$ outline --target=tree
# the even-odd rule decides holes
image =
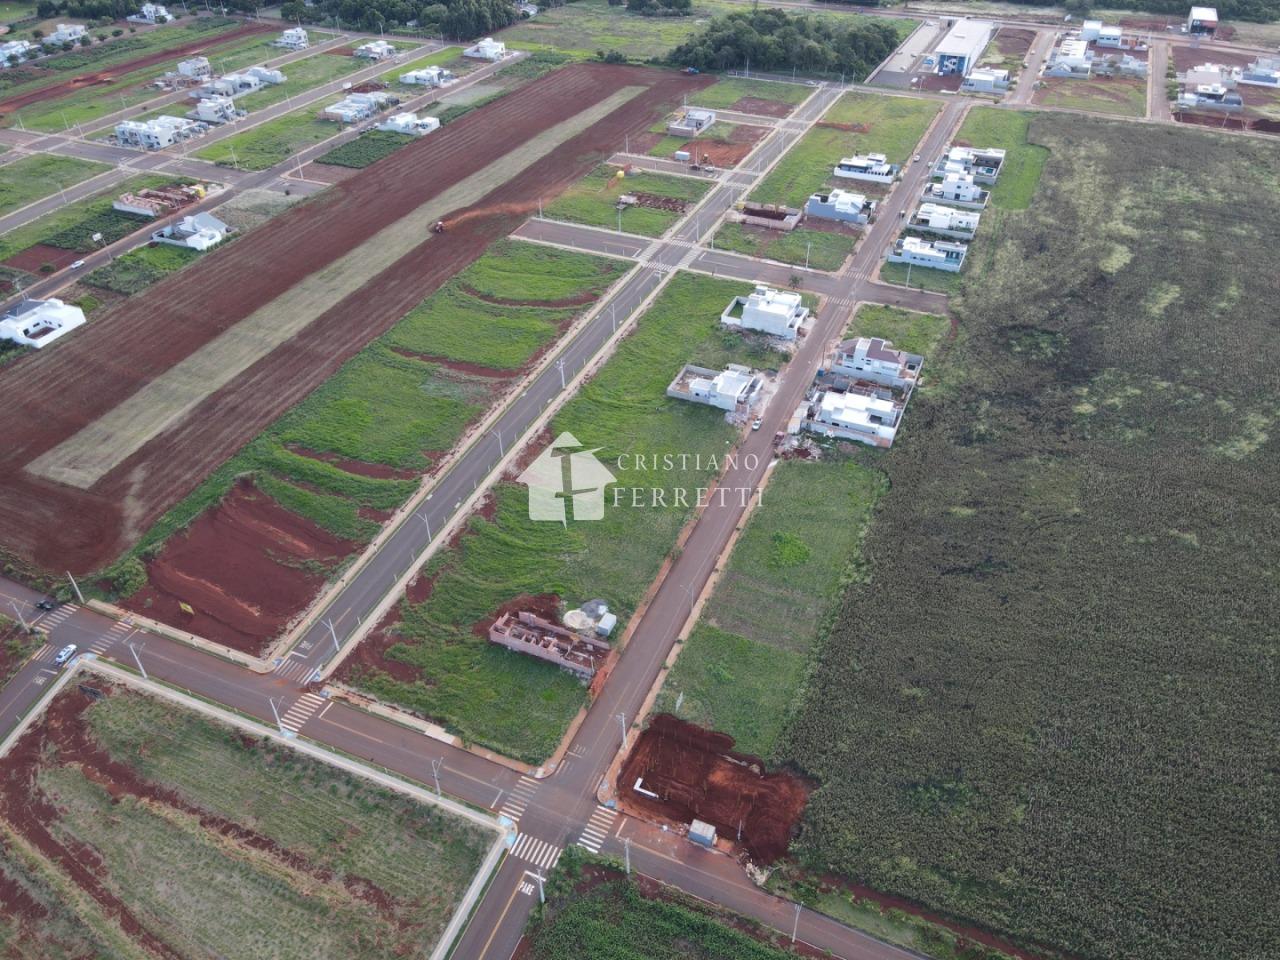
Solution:
[[[90,46],[92,42],[92,38],[87,34],[80,36],[78,43],[83,47],[87,47]]]

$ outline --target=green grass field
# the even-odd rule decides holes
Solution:
[[[122,903],[173,956],[347,957],[373,960],[430,952],[480,865],[493,835],[472,823],[265,740],[256,740],[165,701],[118,688],[94,703],[72,685],[57,701],[84,707],[80,715],[69,720],[101,753],[77,762],[53,753],[34,763],[33,792],[57,814],[44,824],[64,850],[93,850],[93,880]],[[49,885],[76,892],[65,899],[68,911],[85,926],[101,926],[100,908],[54,859],[40,856],[31,871]],[[121,953],[109,941],[100,955],[131,956],[144,953],[136,940]],[[18,811],[0,809],[11,837],[24,829],[11,819]],[[75,934],[67,917],[56,925],[60,938]],[[105,682],[89,676],[84,682],[101,689]]]
[[[814,88],[807,85],[741,78],[727,77],[689,96],[689,104],[711,108],[728,109],[740,100],[747,97],[786,104],[793,107],[798,105],[814,93]]]
[[[357,169],[362,169],[386,157],[417,139],[414,135],[380,130],[371,130],[350,141],[343,143],[317,158],[314,162],[321,164],[339,166]]]
[[[318,118],[323,104],[312,104],[264,122],[250,129],[207,146],[193,153],[196,157],[213,162],[221,166],[233,166],[247,170],[265,170],[287,159],[298,151],[334,136],[344,129],[344,125]]]
[[[111,169],[110,165],[80,159],[49,154],[37,154],[21,158],[0,167],[0,217],[40,199]]]
[[[236,98],[237,106],[251,113],[339,79],[367,66],[369,62],[352,57],[333,55],[320,52],[284,65],[280,68],[287,78],[283,84],[270,85]],[[322,42],[315,39],[313,33],[312,44]]]
[[[843,338],[852,338],[861,336],[882,338],[890,341],[899,349],[931,359],[948,331],[949,323],[946,318],[877,304],[862,304],[844,333]]]
[[[397,78],[402,74],[426,68],[432,66],[446,66],[457,76],[462,76],[476,68],[476,61],[468,60],[461,57],[463,47],[455,46],[450,46],[426,55],[418,59],[397,68],[391,75]],[[396,85],[408,90],[422,90],[422,88],[405,85],[399,85],[397,80]]]
[[[109,264],[95,270],[83,279],[85,283],[124,294],[137,293],[154,283],[194,262],[199,256],[198,251],[166,244],[156,244],[135,249],[119,257]]]
[[[560,196],[544,207],[544,215],[548,218],[617,229],[620,221],[623,232],[654,237],[662,235],[682,216],[678,212],[635,205],[624,208],[619,219],[616,201],[621,194],[647,193],[684,200],[690,206],[703,197],[709,188],[709,183],[692,178],[644,172],[623,178],[616,177],[619,168],[602,164],[571,186]]]
[[[735,223],[727,223],[716,233],[715,244],[717,248],[775,260],[803,267],[806,263],[813,269],[835,271],[853,251],[857,238],[851,234],[814,230],[801,227],[789,232],[749,227]]]
[[[949,294],[958,291],[964,279],[973,274],[973,266],[966,257],[966,263],[962,271],[955,273],[902,263],[881,263],[879,277],[883,282],[905,287]],[[971,248],[969,256],[974,254]]]
[[[541,10],[536,18],[520,22],[501,32],[501,37],[511,48],[529,50],[548,48],[558,50],[580,59],[593,58],[598,50],[617,50],[628,57],[643,60],[662,55],[682,42],[699,29],[698,19],[733,9],[733,5],[712,0],[698,0],[693,17],[645,17],[627,12],[624,7],[609,6],[606,0],[579,0],[575,3]]]
[[[553,666],[491,645],[471,632],[472,625],[518,594],[555,593],[571,605],[603,596],[625,624],[692,511],[697,487],[705,487],[718,470],[707,458],[725,452],[736,434],[716,409],[667,398],[665,388],[686,361],[715,368],[736,360],[759,368],[776,367],[783,358],[752,340],[720,329],[719,315],[730,298],[747,290],[745,284],[694,275],[678,275],[643,316],[635,333],[621,342],[614,356],[553,420],[551,435],[570,432],[614,472],[621,490],[641,489],[646,504],[652,504],[654,489],[664,490],[668,505],[631,508],[631,494],[615,508],[608,499],[603,520],[562,525],[529,520],[525,487],[509,483],[498,485],[493,519],[473,518],[459,545],[437,556],[429,567],[435,587],[424,603],[403,603],[389,657],[420,669],[423,680],[407,684],[377,672],[357,678],[362,689],[442,721],[468,739],[530,762],[539,762],[552,751],[586,696],[579,682]],[[702,464],[687,460],[685,470],[643,470],[623,454],[701,453]],[[687,490],[687,506],[675,505],[676,487]]]
[[[910,98],[866,93],[847,93],[836,102],[824,117],[825,122],[866,126],[866,132],[856,132],[830,127],[815,127],[797,142],[752,193],[752,200],[801,206],[813,192],[832,182],[832,170],[842,157],[873,152],[884,153],[891,163],[901,164],[907,161],[940,107],[937,102]]]
[[[1051,79],[1047,81],[1048,86],[1036,92],[1034,102],[1039,105],[1059,107],[1140,118],[1146,116],[1147,104],[1147,80],[1135,78],[1099,78],[1089,80],[1065,79]]]

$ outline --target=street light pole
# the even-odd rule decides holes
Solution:
[[[628,876],[631,872],[630,852],[631,846],[631,840],[629,836],[623,839],[625,855],[625,869]]]
[[[335,655],[340,654],[341,647],[337,637],[335,628],[332,619],[329,619],[322,622],[328,629],[331,635],[331,639],[335,647]]]
[[[540,900],[541,905],[545,903],[544,879],[541,874],[533,874],[538,883]]]
[[[431,762],[435,783],[437,798],[441,799],[441,790],[439,774],[443,761],[442,757],[437,759],[432,759]]]
[[[29,631],[30,628],[17,602],[18,601],[10,600],[10,605],[18,615],[19,621],[24,631]]]
[[[791,943],[794,945],[796,941],[798,932],[798,923],[802,907],[802,903],[795,903],[795,921],[793,927],[793,931],[791,939]]]
[[[67,571],[67,576],[80,603],[84,605],[85,601],[76,581],[69,571]]]
[[[146,671],[140,660],[138,651],[134,644],[131,641],[128,646],[135,660],[135,662],[144,680],[149,679]]]
[[[269,698],[269,702],[279,730],[281,734],[287,737],[289,735],[283,725],[275,702],[275,698]]]
[[[621,713],[616,714],[616,718],[619,722],[622,738],[622,746],[624,750],[628,749],[627,723],[625,713],[619,712]]]

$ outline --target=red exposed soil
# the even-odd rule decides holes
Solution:
[[[32,273],[37,273],[45,263],[53,264],[58,269],[64,268],[82,256],[79,252],[43,244],[37,244],[18,253],[4,261],[5,265]]]
[[[1178,112],[1173,115],[1178,122],[1218,129],[1243,130],[1247,128],[1248,121],[1237,116],[1217,113],[1209,114]]]
[[[787,103],[752,97],[742,97],[730,106],[730,110],[767,117],[782,118],[789,116],[795,107]]]
[[[553,623],[560,623],[560,598],[554,594],[546,594],[534,595],[522,594],[503,604],[492,614],[475,623],[472,628],[473,635],[483,638],[488,636],[489,628],[504,615],[529,612]]]
[[[0,101],[0,116],[7,115],[31,104],[61,97],[87,86],[110,83],[122,76],[137,70],[172,59],[180,59],[195,53],[211,53],[228,43],[236,41],[250,35],[277,29],[263,23],[246,24],[213,37],[201,38],[182,45],[153,52],[137,59],[118,64],[109,70],[78,75],[61,82]]]
[[[426,354],[393,346],[392,351],[400,355],[430,363],[437,364],[467,375],[493,379],[504,379],[513,377],[515,372],[452,359],[436,355]]]
[[[723,837],[736,837],[741,823],[742,846],[756,863],[767,864],[785,855],[808,797],[809,785],[789,773],[767,773],[762,759],[732,751],[734,740],[726,734],[709,731],[666,714],[655,715],[625,761],[617,781],[619,797],[625,808],[647,817],[685,824],[696,818],[712,824]],[[657,800],[636,791],[637,780],[643,788],[658,795]]]
[[[304,165],[303,170],[303,179],[328,184],[335,184],[361,174],[361,169],[331,164],[323,164],[313,161]]]
[[[929,74],[923,75],[919,85],[919,89],[936,92],[943,91],[954,91],[959,89],[963,82],[963,76],[959,74],[950,74],[944,75]]]
[[[1030,48],[1036,36],[1035,31],[1027,29],[1002,28],[996,33],[995,42],[998,50],[1002,56],[1014,56],[1022,58]]]
[[[149,584],[121,605],[197,635],[255,655],[261,653],[268,644],[310,600],[325,580],[325,574],[306,570],[300,565],[310,560],[326,567],[355,550],[356,544],[338,538],[284,508],[245,481],[238,482],[219,505],[200,515],[185,532],[170,538],[157,558],[148,563]],[[179,603],[187,603],[197,611],[194,616],[181,611]]]
[[[1183,72],[1196,66],[1208,63],[1222,64],[1231,67],[1244,67],[1253,61],[1254,57],[1246,54],[1222,50],[1208,45],[1197,47],[1186,45],[1172,45],[1171,49],[1173,62],[1177,72]]]
[[[696,149],[699,158],[705,154],[714,165],[721,167],[735,166],[749,154],[751,150],[767,131],[763,128],[749,125],[737,125],[727,139],[694,140],[690,149]]]
[[[352,474],[379,479],[414,479],[418,474],[412,470],[398,468],[384,464],[378,464],[342,457],[336,454],[315,451],[296,445],[288,445],[288,449],[298,455],[328,463]]]
[[[280,846],[275,840],[248,827],[201,809],[180,793],[143,779],[134,767],[111,758],[92,737],[82,714],[95,700],[84,692],[86,684],[66,690],[50,703],[43,719],[26,732],[6,758],[6,775],[0,785],[0,814],[44,856],[58,865],[70,878],[120,924],[125,933],[162,958],[180,956],[163,941],[163,930],[152,931],[106,888],[104,881],[106,867],[95,851],[82,845],[58,841],[51,829],[59,818],[58,808],[37,785],[38,769],[52,761],[61,766],[75,766],[88,779],[105,789],[115,802],[127,796],[151,802],[196,818],[203,829],[266,855],[288,869],[329,885],[336,880],[332,871],[312,864],[304,855]],[[397,900],[365,878],[349,874],[340,879],[347,892],[369,904],[375,911],[395,919]],[[107,682],[93,680],[92,688],[108,696],[118,695]],[[7,913],[14,909],[8,898],[0,901],[0,909]]]
[[[672,104],[711,80],[634,67],[579,63],[553,72],[462,118],[435,134],[405,147],[356,175],[114,308],[51,351],[32,352],[9,365],[0,381],[0,404],[12,414],[0,422],[0,546],[49,569],[85,572],[103,566],[229,455],[338,369],[346,360],[517,225],[537,197],[550,198],[584,175],[623,141],[667,114]],[[645,91],[486,196],[471,209],[450,217],[448,233],[428,238],[368,284],[315,319],[308,328],[201,403],[191,413],[85,491],[41,479],[23,469],[28,462],[79,431],[151,380],[308,276],[364,242],[393,221],[553,125],[634,84]]]
[[[816,126],[825,128],[836,129],[848,132],[857,133],[866,133],[870,131],[870,126],[863,123],[847,123],[823,120],[818,122]]]
[[[326,54],[338,56],[353,56],[355,51],[354,47],[350,45],[330,48],[324,51]]]

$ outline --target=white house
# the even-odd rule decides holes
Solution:
[[[494,40],[487,36],[474,45],[464,50],[463,56],[468,58],[485,60],[493,62],[500,61],[508,55],[504,42]]]
[[[397,52],[395,47],[389,42],[381,40],[370,41],[356,47],[353,53],[355,57],[375,60],[383,60],[394,56]]]
[[[981,215],[975,212],[925,201],[919,208],[906,225],[914,229],[956,239],[967,240],[973,239],[979,226]]]
[[[430,66],[422,69],[410,71],[399,76],[399,83],[410,85],[421,85],[429,87],[443,87],[453,82],[456,78],[452,72],[439,66]]]
[[[807,216],[847,223],[862,224],[868,223],[876,205],[874,201],[869,201],[864,195],[836,188],[824,193],[816,193],[810,196],[805,204],[804,211]]]
[[[950,272],[959,272],[963,264],[967,251],[967,244],[948,241],[927,241],[914,237],[900,237],[890,250],[887,258],[888,262],[903,263]]]
[[[1008,89],[1011,82],[1009,71],[1004,69],[988,68],[975,68],[962,80],[961,89],[968,92],[991,93],[999,93]]]
[[[836,349],[831,368],[833,372],[857,379],[868,380],[900,390],[910,390],[916,385],[924,357],[894,348],[892,342],[879,338],[861,337],[842,341]]]
[[[967,174],[980,183],[994,184],[997,180],[1006,156],[1006,150],[998,148],[977,148],[957,146],[951,148],[935,163],[932,176],[943,177],[949,174]]]
[[[325,108],[321,118],[344,123],[351,123],[371,117],[384,107],[392,98],[390,94],[380,91],[364,93],[350,93],[341,100]]]
[[[184,247],[199,251],[205,251],[222,242],[231,231],[227,224],[210,214],[201,212],[183,217],[178,221],[152,233],[150,238],[155,242]]]
[[[675,398],[704,404],[731,412],[746,411],[760,386],[760,379],[750,367],[732,363],[720,372],[688,363],[680,372],[667,389],[667,395]]]
[[[147,121],[124,120],[115,126],[115,137],[121,145],[135,146],[150,150],[162,149],[180,141],[186,140],[205,132],[207,128],[204,123],[186,118],[169,115],[163,115]]]
[[[1091,42],[1096,41],[1103,27],[1102,20],[1086,20],[1082,23],[1079,35],[1080,39],[1086,42]]]
[[[788,340],[795,340],[809,312],[803,304],[799,293],[779,291],[764,285],[758,285],[748,297],[735,297],[721,314],[721,323],[728,327],[760,332]]]
[[[933,53],[937,65],[936,70],[938,74],[959,74],[967,76],[976,65],[995,32],[995,25],[988,20],[957,19],[948,32],[936,46]]]
[[[196,119],[206,123],[222,124],[236,119],[238,112],[234,102],[230,97],[222,96],[213,96],[201,99],[197,104],[195,111]]]
[[[699,108],[686,108],[669,121],[666,128],[667,133],[672,136],[693,137],[704,131],[716,122],[716,113],[711,110]]]
[[[1193,6],[1190,10],[1185,29],[1189,34],[1206,35],[1212,37],[1216,31],[1218,24],[1218,13],[1216,8],[1210,7]]]
[[[1239,68],[1215,63],[1204,63],[1191,68],[1178,76],[1178,80],[1186,86],[1192,88],[1204,85],[1220,86],[1229,90],[1236,87],[1243,75],[1243,71]]]
[[[1085,40],[1068,39],[1061,42],[1044,69],[1044,75],[1051,77],[1088,77],[1091,73],[1093,56]]]
[[[833,170],[833,175],[840,178],[861,180],[891,185],[899,168],[887,162],[887,157],[883,154],[874,153],[866,155],[857,155],[841,159]]]
[[[820,395],[812,411],[812,419],[805,422],[804,426],[814,432],[837,438],[856,440],[877,447],[891,447],[901,418],[903,406],[873,391],[856,391],[840,392],[829,390]]]
[[[197,80],[204,80],[212,77],[212,67],[207,57],[199,56],[181,61],[177,64],[176,71],[181,76]]]
[[[273,46],[279,47],[291,50],[300,50],[310,48],[308,32],[300,27],[289,28],[282,32],[279,38],[272,42]]]
[[[23,62],[33,55],[33,46],[28,40],[14,40],[0,43],[0,68]]]
[[[1119,48],[1126,45],[1123,37],[1121,28],[1118,26],[1102,26],[1095,40],[1096,46],[1103,47]]]
[[[971,209],[983,209],[989,198],[989,192],[980,188],[976,183],[974,177],[966,174],[948,173],[941,183],[929,183],[925,189],[925,198]]]
[[[41,43],[45,46],[61,46],[67,42],[78,43],[81,37],[87,36],[87,29],[84,25],[59,23],[53,32],[42,39]]]
[[[137,14],[131,15],[126,18],[130,22],[145,24],[163,24],[172,19],[165,5],[150,3],[143,3]]]
[[[284,83],[288,77],[281,71],[277,69],[260,66],[251,66],[243,73],[255,78],[262,84],[276,85]]]
[[[19,344],[39,349],[85,323],[85,316],[80,308],[55,298],[44,300],[25,299],[11,308],[0,321],[0,339],[7,339]]]
[[[391,115],[376,126],[376,130],[406,134],[416,136],[421,136],[440,128],[440,121],[435,117],[426,116],[419,118],[414,112],[405,112]]]
[[[1242,110],[1244,106],[1243,98],[1239,92],[1231,90],[1220,84],[1201,84],[1184,90],[1177,98],[1177,105],[1181,108],[1207,108],[1233,112]]]
[[[1274,87],[1280,87],[1280,57],[1272,56],[1268,57],[1259,57],[1241,71],[1239,82],[1243,84]]]

